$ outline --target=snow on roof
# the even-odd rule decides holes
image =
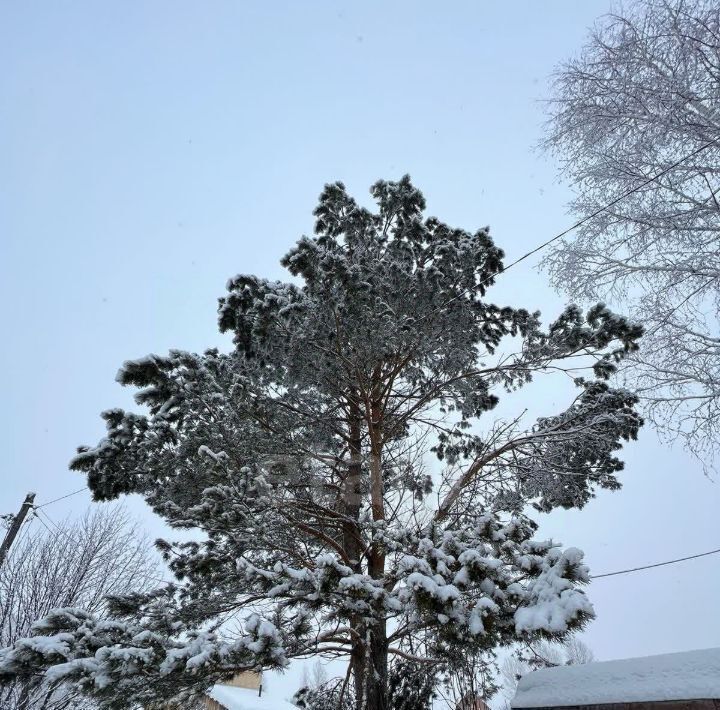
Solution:
[[[274,695],[263,692],[262,696],[258,696],[258,690],[243,688],[220,684],[215,684],[206,694],[229,710],[298,710],[296,706]]]
[[[720,699],[720,648],[687,652],[543,669],[532,672],[521,678],[511,708],[536,708],[629,702],[706,699]]]

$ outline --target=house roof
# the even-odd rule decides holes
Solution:
[[[264,692],[260,697],[257,690],[218,684],[207,691],[207,695],[229,710],[298,710],[297,707],[275,695]]]
[[[708,699],[720,699],[720,648],[695,651],[542,669],[526,674],[519,682],[512,708],[540,708],[638,702]]]

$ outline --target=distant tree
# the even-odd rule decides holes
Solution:
[[[306,666],[303,667],[302,687],[315,688],[325,685],[328,681],[327,673],[323,665],[320,660],[316,660],[312,667],[311,671],[309,674]]]
[[[234,351],[174,352],[124,363],[117,379],[136,388],[143,414],[114,409],[104,413],[108,434],[96,447],[82,447],[71,466],[86,473],[95,498],[102,500],[137,492],[174,528],[198,530],[197,540],[159,545],[181,584],[112,600],[113,626],[80,609],[54,612],[36,627],[36,636],[0,653],[0,680],[26,677],[41,670],[75,683],[108,707],[160,704],[176,694],[179,702],[243,668],[283,667],[293,658],[338,656],[349,659],[350,673],[340,698],[354,697],[355,710],[388,710],[392,658],[427,665],[429,674],[461,653],[476,653],[524,639],[560,638],[592,618],[592,608],[581,587],[589,578],[580,550],[534,539],[536,524],[521,512],[530,504],[541,510],[581,507],[601,488],[617,489],[621,442],[635,437],[642,421],[631,393],[608,385],[617,363],[636,348],[642,330],[600,305],[584,313],[570,306],[544,331],[537,313],[494,305],[485,294],[503,268],[503,254],[484,229],[471,233],[423,216],[425,200],[408,178],[372,186],[377,212],[360,207],[339,183],[326,186],[316,210],[315,238],[303,237],[282,261],[296,280],[290,284],[244,275],[232,278],[219,308],[220,328],[234,335]],[[519,417],[474,431],[470,427],[497,405],[499,394],[516,390],[538,374],[585,367],[586,377],[575,379],[576,395],[563,411],[530,422]],[[422,467],[422,440],[429,442],[444,467],[432,499],[433,481]],[[223,623],[229,614],[240,620],[236,634]]]
[[[565,665],[581,665],[593,662],[595,658],[594,654],[591,648],[575,635],[571,635],[562,642],[562,647],[565,653]]]
[[[601,298],[632,305],[630,315],[647,328],[643,348],[625,360],[623,370],[653,421],[668,438],[681,438],[692,451],[709,463],[720,442],[720,40],[720,5],[714,0],[638,0],[599,21],[579,55],[562,66],[555,75],[546,147],[562,160],[563,171],[577,194],[571,206],[579,218],[589,218],[574,236],[558,243],[545,261],[555,285],[575,299],[592,301]],[[607,209],[601,209],[613,198],[633,189],[638,190]]]
[[[536,669],[566,665],[580,665],[592,662],[595,658],[592,650],[581,640],[576,635],[572,635],[561,642],[554,642],[542,641],[529,644],[519,648],[505,658],[501,666],[502,693],[505,697],[508,708],[516,692],[517,686],[521,677]]]
[[[439,688],[439,693],[450,710],[476,710],[477,700],[481,699],[486,702],[495,695],[499,687],[497,683],[497,656],[494,650],[490,652],[472,653],[459,651],[451,663],[448,663]]]
[[[151,550],[138,525],[121,505],[104,505],[90,510],[78,520],[64,520],[55,528],[48,519],[43,528],[40,521],[31,518],[0,569],[0,647],[10,646],[20,639],[30,635],[33,623],[58,607],[79,607],[101,617],[107,613],[106,596],[144,590],[155,584],[150,580],[157,567],[151,556]],[[12,682],[0,689],[0,707],[21,710],[57,710],[95,707],[95,703],[67,684],[46,683],[38,676]]]

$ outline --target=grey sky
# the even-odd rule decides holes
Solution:
[[[215,332],[215,305],[228,277],[240,271],[282,278],[278,261],[295,239],[312,228],[311,211],[324,182],[340,179],[363,201],[372,182],[409,172],[427,197],[430,212],[455,225],[472,228],[486,225],[511,260],[568,225],[566,188],[556,183],[554,167],[532,152],[543,121],[539,105],[552,67],[580,47],[587,26],[608,7],[606,2],[380,2],[352,3],[134,2],[5,2],[0,5],[0,304],[4,336],[0,514],[16,508],[27,490],[37,490],[39,503],[81,487],[83,479],[65,468],[77,444],[94,444],[102,433],[101,409],[130,405],[130,395],[113,382],[121,361],[174,347],[196,350],[229,343]],[[648,427],[637,445],[626,447],[625,490],[601,496],[583,511],[553,514],[543,521],[543,532],[585,550],[593,571],[600,573],[720,547],[719,489],[688,454],[661,447]],[[638,574],[599,580],[589,589],[599,617],[584,636],[601,659],[720,645],[720,555]],[[564,304],[528,262],[502,277],[491,298],[542,310],[547,320]],[[531,405],[550,414],[567,401],[567,388],[546,385],[533,391]],[[55,518],[80,510],[88,499],[83,493],[46,509]],[[147,522],[152,535],[162,529],[155,520]]]

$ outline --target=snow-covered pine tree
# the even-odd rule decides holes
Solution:
[[[180,693],[188,696],[242,668],[283,667],[294,657],[335,654],[349,658],[348,684],[359,710],[388,708],[388,657],[436,666],[460,650],[478,652],[522,639],[559,638],[590,619],[593,609],[580,587],[589,578],[580,551],[533,539],[536,525],[521,512],[528,502],[540,509],[583,506],[598,488],[618,488],[620,442],[635,437],[641,423],[632,393],[608,386],[617,361],[636,348],[642,330],[599,305],[585,315],[571,306],[544,332],[537,314],[488,302],[485,292],[502,269],[503,254],[484,229],[471,233],[423,216],[424,198],[407,178],[373,185],[377,213],[358,206],[339,182],[325,187],[316,210],[315,237],[303,237],[282,261],[296,280],[287,284],[244,275],[232,278],[219,306],[219,327],[234,336],[234,350],[197,354],[181,351],[124,363],[117,377],[120,384],[139,388],[136,399],[145,412],[106,411],[107,436],[95,447],[81,447],[71,467],[87,474],[88,485],[98,501],[138,492],[174,528],[201,531],[203,541],[159,544],[179,583],[148,593],[113,599],[113,619],[98,619],[77,609],[58,611],[35,625],[35,635],[0,653],[0,678],[47,671],[52,679],[72,680],[108,707],[150,706]],[[498,403],[497,391],[509,393],[539,373],[582,364],[581,355],[593,359],[587,379],[575,379],[579,393],[564,411],[522,427],[522,419],[485,427],[481,435],[470,428]],[[435,502],[420,453],[424,436],[435,438],[433,449],[445,466]],[[504,338],[518,345],[515,356],[497,351]]]

